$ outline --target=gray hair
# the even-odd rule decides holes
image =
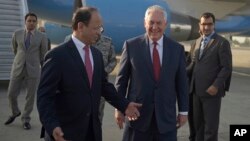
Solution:
[[[145,20],[146,20],[151,11],[161,11],[164,15],[164,20],[167,20],[167,14],[166,10],[162,7],[158,5],[154,5],[149,7],[148,7],[145,13],[144,21]]]

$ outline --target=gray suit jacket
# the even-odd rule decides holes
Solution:
[[[14,61],[12,66],[11,77],[13,78],[18,77],[21,73],[23,69],[27,69],[28,77],[36,78],[41,76],[40,75],[41,71],[40,66],[43,61],[44,56],[47,51],[48,40],[47,39],[46,35],[36,30],[35,31],[33,35],[31,36],[30,47],[26,50],[25,43],[25,29],[21,29],[14,32],[12,39],[12,43],[13,51],[15,55]]]
[[[190,93],[195,93],[200,96],[206,96],[210,97],[210,96],[206,91],[209,87],[209,86],[213,85],[219,89],[218,94],[215,96],[220,97],[225,95],[225,91],[229,90],[230,83],[232,70],[232,57],[230,45],[228,41],[226,39],[215,33],[211,38],[211,39],[205,48],[202,55],[200,59],[199,58],[200,46],[202,38],[203,37],[201,37],[196,40],[194,52],[192,54],[192,62],[188,68],[188,72],[192,74],[191,77]]]
[[[134,129],[141,131],[145,131],[150,128],[152,116],[155,112],[156,121],[160,132],[165,133],[176,129],[176,101],[178,101],[178,105],[179,111],[188,111],[187,79],[185,67],[185,61],[184,50],[183,46],[165,36],[163,38],[163,54],[161,70],[160,75],[160,80],[157,82],[155,81],[154,76],[152,60],[150,55],[150,51],[148,38],[146,35],[142,35],[135,38],[128,40],[124,43],[123,52],[121,58],[120,65],[120,69],[117,76],[116,82],[116,86],[118,93],[122,95],[127,97],[130,101],[134,101],[143,104],[140,110],[140,117],[138,120],[129,122],[129,125]]]

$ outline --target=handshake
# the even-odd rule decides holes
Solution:
[[[133,121],[137,120],[140,116],[139,110],[137,109],[139,108],[143,105],[142,104],[134,103],[135,102],[130,102],[126,109],[125,114],[129,121]],[[123,114],[121,112],[116,109],[115,112],[115,118],[116,122],[120,129],[124,128],[123,127],[123,123],[125,122],[125,118]]]

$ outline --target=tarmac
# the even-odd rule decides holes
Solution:
[[[232,78],[230,90],[222,100],[221,114],[220,118],[219,137],[219,141],[229,141],[229,131],[230,125],[235,124],[250,124],[250,86],[249,88],[250,80],[250,65],[237,66],[234,63],[234,70]],[[11,124],[7,126],[3,124],[7,119],[10,114],[10,111],[8,103],[7,95],[8,81],[0,81],[0,141],[41,141],[44,139],[39,139],[40,135],[41,123],[40,123],[36,106],[35,106],[33,111],[31,115],[32,118],[31,123],[32,128],[29,130],[23,130],[20,117],[16,118],[16,120]],[[107,104],[106,104],[104,113],[103,126],[103,141],[121,141],[123,130],[120,130],[116,124],[114,118],[114,108]],[[178,130],[178,141],[188,141],[188,137],[189,133],[188,124],[186,124]],[[22,90],[19,96],[18,100],[20,109],[23,109],[25,101],[25,90]],[[115,70],[110,77],[110,81],[114,83],[115,75]],[[250,58],[250,53],[244,57]],[[249,61],[246,62],[248,65]]]

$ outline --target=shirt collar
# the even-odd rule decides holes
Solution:
[[[36,29],[34,29],[30,31],[31,34],[34,35]],[[25,28],[25,33],[26,33],[30,32],[26,29]]]
[[[87,45],[85,44],[74,36],[75,35],[72,35],[72,39],[78,49],[82,49]]]
[[[158,46],[163,46],[163,36],[157,41],[156,41]],[[150,38],[149,40],[150,46],[151,44],[152,46],[153,42]]]
[[[203,35],[202,38],[205,39],[205,38],[209,40],[210,40],[212,36],[213,36],[215,32],[214,31],[209,35],[207,36]]]

